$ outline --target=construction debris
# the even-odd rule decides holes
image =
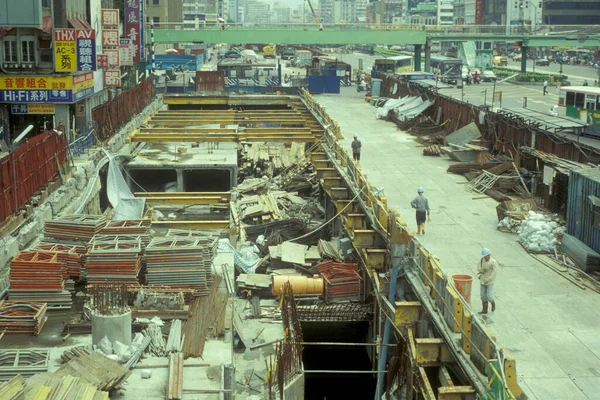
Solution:
[[[173,320],[171,323],[171,327],[170,329],[165,351],[168,353],[175,352],[181,352],[181,342],[182,324],[181,320]]]
[[[116,240],[108,242],[92,242],[86,257],[85,267],[89,284],[112,283],[121,283],[135,286],[139,285],[138,277],[142,264],[142,249],[140,241],[133,241],[123,242]]]
[[[559,240],[565,232],[566,228],[560,225],[555,216],[537,213],[533,211],[530,211],[527,219],[522,222],[518,228],[519,237],[519,241],[526,250],[533,252],[552,253],[556,250],[556,246]]]
[[[267,176],[271,178],[277,176],[282,172],[295,165],[305,157],[304,152],[304,143],[292,142],[291,146],[287,148],[282,144],[271,145],[256,143],[243,145],[241,152],[241,163],[239,173],[242,180],[246,177],[260,177]]]
[[[169,354],[168,378],[167,389],[167,400],[180,400],[183,395],[183,383],[184,355],[180,352]]]
[[[65,244],[74,241],[87,243],[92,237],[100,232],[106,226],[107,220],[104,215],[68,215],[46,222],[44,228],[44,234],[46,238],[51,238],[66,242]]]
[[[47,320],[46,313],[47,307],[47,303],[36,303],[17,301],[0,300],[0,332],[13,333],[26,333],[38,336]]]
[[[57,400],[83,398],[91,400],[109,400],[109,392],[99,390],[92,385],[81,378],[66,376],[56,380],[52,375],[42,374],[26,381],[19,375],[0,385],[0,399],[25,399],[48,400]]]
[[[337,263],[332,261],[329,261],[318,264],[317,269],[325,281],[325,290],[324,295],[326,303],[332,303],[344,301],[360,301],[363,297],[364,287],[362,278],[359,273],[359,265],[354,263]]]
[[[426,156],[441,156],[442,154],[442,152],[439,145],[434,145],[436,144],[425,147],[423,150],[423,154]]]
[[[600,255],[595,251],[575,237],[567,234],[562,237],[562,242],[560,248],[561,252],[569,256],[577,265],[580,269],[586,272],[600,271]]]

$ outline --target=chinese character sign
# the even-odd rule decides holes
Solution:
[[[0,102],[15,103],[72,103],[72,89],[73,85],[71,76],[62,77],[40,76],[19,76],[17,77],[10,76],[0,78]]]
[[[141,47],[143,44],[141,41],[141,32],[142,24],[140,10],[140,0],[125,0],[125,11],[124,20],[125,28],[124,35],[131,39],[134,53],[133,54],[135,63],[141,60]]]
[[[95,30],[65,29],[55,29],[54,35],[55,43],[55,71],[60,72],[92,71],[96,70],[96,61]]]
[[[145,8],[146,2],[145,0],[140,0],[140,60],[145,60],[145,56],[146,50],[145,46],[146,42],[145,25],[146,17],[145,12],[146,12]]]
[[[118,49],[104,49],[104,54],[108,56],[108,63],[109,67],[116,67],[120,66],[119,57],[120,50]]]
[[[117,9],[103,9],[102,12],[102,26],[105,27],[118,27],[119,23],[119,10]]]
[[[55,114],[55,104],[11,104],[11,110],[12,114]]]
[[[104,29],[102,32],[102,46],[105,47],[118,47],[119,45],[119,33],[118,29]]]
[[[121,71],[119,70],[105,70],[104,73],[104,85],[107,86],[112,86],[116,87],[121,86]]]
[[[479,25],[483,24],[483,0],[476,0],[475,7],[475,24]]]
[[[106,69],[110,66],[109,65],[108,55],[104,54],[98,54],[97,57],[97,68],[100,69]]]
[[[133,51],[131,43],[131,39],[125,39],[121,38],[120,41],[119,51],[120,51],[119,57],[119,61],[121,66],[133,66]]]

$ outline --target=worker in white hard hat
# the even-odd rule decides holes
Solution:
[[[425,234],[425,224],[426,220],[430,215],[430,210],[427,198],[423,195],[424,191],[423,187],[419,187],[417,191],[419,195],[413,199],[410,204],[411,204],[412,208],[416,209],[416,220],[418,228],[418,234]]]
[[[353,159],[356,160],[357,164],[360,164],[360,154],[362,146],[361,142],[358,140],[358,136],[354,134],[354,139],[351,144]]]
[[[494,297],[494,283],[499,265],[496,260],[491,257],[491,251],[487,248],[483,248],[481,254],[481,259],[478,265],[477,270],[480,281],[481,288],[480,292],[482,303],[482,311],[478,314],[487,314],[488,310],[488,303],[491,303],[491,311],[494,312],[496,307]]]

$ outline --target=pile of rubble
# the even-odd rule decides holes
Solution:
[[[562,236],[566,231],[564,224],[556,215],[537,213],[534,211],[529,211],[525,219],[507,216],[502,219],[498,224],[499,229],[505,230],[519,234],[519,242],[526,250],[536,253],[550,253],[554,254]]]

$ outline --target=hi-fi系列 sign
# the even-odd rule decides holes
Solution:
[[[55,29],[54,35],[55,43],[55,72],[62,72],[96,71],[96,51],[95,30],[67,29]]]

